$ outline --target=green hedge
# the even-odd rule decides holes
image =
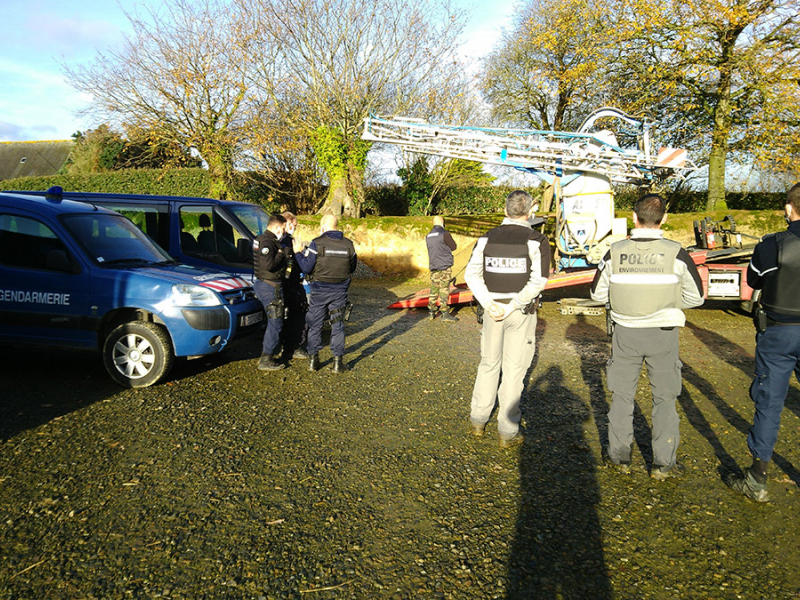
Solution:
[[[0,187],[4,190],[44,191],[55,184],[69,191],[120,193],[206,197],[210,194],[210,181],[206,170],[200,168],[164,169],[131,169],[92,174],[17,178],[0,182]],[[441,192],[435,200],[432,209],[433,214],[452,215],[482,215],[502,212],[505,197],[513,188],[506,186],[451,187]],[[296,201],[286,190],[277,190],[266,182],[258,180],[258,174],[250,173],[232,191],[232,198],[262,205],[269,211],[278,211],[282,204],[293,207]],[[365,188],[364,210],[367,215],[384,216],[404,216],[409,213],[403,187],[396,184],[379,185]],[[785,193],[728,193],[726,206],[733,210],[781,210],[785,203]],[[704,212],[706,203],[706,192],[684,191],[667,195],[671,213]],[[631,210],[640,193],[636,189],[624,188],[615,191],[616,210]],[[326,190],[319,188],[311,193],[321,198]],[[536,198],[540,193],[539,187],[527,190]]]
[[[453,215],[484,215],[503,211],[505,198],[514,188],[506,186],[485,186],[463,187],[459,186],[448,188],[440,192],[434,200],[432,207],[432,214]],[[395,184],[388,184],[381,186],[370,186],[365,189],[365,197],[364,210],[366,214],[378,216],[406,216],[409,210],[403,186]],[[535,198],[539,193],[538,188],[528,190]]]
[[[785,204],[786,193],[777,193],[758,192],[754,193],[726,193],[726,206],[732,210],[782,210]],[[681,213],[702,212],[706,211],[707,192],[701,191],[682,191],[675,193],[665,193],[664,196],[669,204],[669,212],[674,213]],[[615,206],[617,210],[632,210],[634,204],[640,195],[639,191],[629,188],[615,190]]]
[[[3,190],[44,191],[55,185],[61,186],[65,191],[94,192],[195,197],[210,197],[210,179],[206,170],[201,168],[163,169],[129,169],[89,174],[67,175],[58,175],[46,177],[28,177],[7,180],[0,182]],[[250,177],[244,178],[232,191],[232,199],[259,204],[269,211],[276,211],[280,209],[279,200],[271,200],[277,194],[264,183],[256,181]]]
[[[88,174],[68,175],[58,175],[46,177],[29,177],[6,180],[0,183],[5,190],[43,191],[54,185],[60,186],[66,191],[95,192],[208,197],[210,188],[210,181],[206,170],[198,168],[164,170],[148,169],[131,169]]]

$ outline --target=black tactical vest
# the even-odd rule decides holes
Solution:
[[[530,279],[531,269],[531,262],[527,243],[538,233],[527,227],[508,224],[490,230],[487,234],[487,241],[484,251],[484,281],[489,291],[497,293],[516,293],[522,290]]]
[[[775,234],[778,251],[778,270],[765,274],[760,303],[765,309],[772,312],[794,316],[800,316],[800,238],[788,231]]]
[[[341,283],[351,276],[351,260],[355,253],[353,242],[346,238],[334,239],[323,235],[314,240],[317,251],[317,257],[311,280],[329,283]]]
[[[266,232],[257,238],[257,248],[254,244],[254,274],[257,279],[264,281],[279,281],[284,278],[286,264],[286,260],[281,246],[274,234],[270,232]]]

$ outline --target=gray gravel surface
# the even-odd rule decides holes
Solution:
[[[351,294],[357,305],[347,329],[347,361],[353,372],[335,376],[326,350],[321,372],[310,374],[298,359],[282,372],[257,372],[257,340],[215,358],[178,362],[166,383],[140,390],[123,390],[107,379],[98,356],[2,349],[3,381],[0,391],[0,598],[643,598],[795,598],[800,591],[799,481],[800,393],[792,383],[770,482],[771,504],[759,506],[727,490],[719,476],[747,464],[745,436],[753,411],[747,395],[755,341],[750,320],[720,304],[692,311],[681,337],[685,387],[679,403],[683,439],[678,458],[688,467],[685,478],[660,483],[647,478],[650,405],[646,380],[642,379],[636,417],[637,449],[631,476],[600,467],[607,406],[604,366],[609,352],[602,317],[559,316],[552,301],[540,311],[539,348],[524,392],[525,443],[520,449],[500,450],[493,419],[483,439],[467,436],[469,400],[479,354],[479,329],[469,308],[460,310],[460,323],[428,322],[426,311],[388,311],[385,305],[423,285],[376,279],[356,282]]]

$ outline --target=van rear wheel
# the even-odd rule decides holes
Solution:
[[[123,324],[114,329],[105,341],[103,349],[104,364],[110,376],[118,383],[126,387],[138,388],[152,385],[166,375],[172,367],[174,356],[170,339],[166,331],[161,327],[149,322],[137,321]]]

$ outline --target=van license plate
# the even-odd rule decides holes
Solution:
[[[257,312],[246,315],[243,315],[240,320],[240,326],[244,327],[252,325],[261,321],[264,319],[264,312]]]
[[[708,285],[708,296],[711,298],[740,298],[740,283],[741,273],[736,271],[729,271],[727,272],[709,272]]]

